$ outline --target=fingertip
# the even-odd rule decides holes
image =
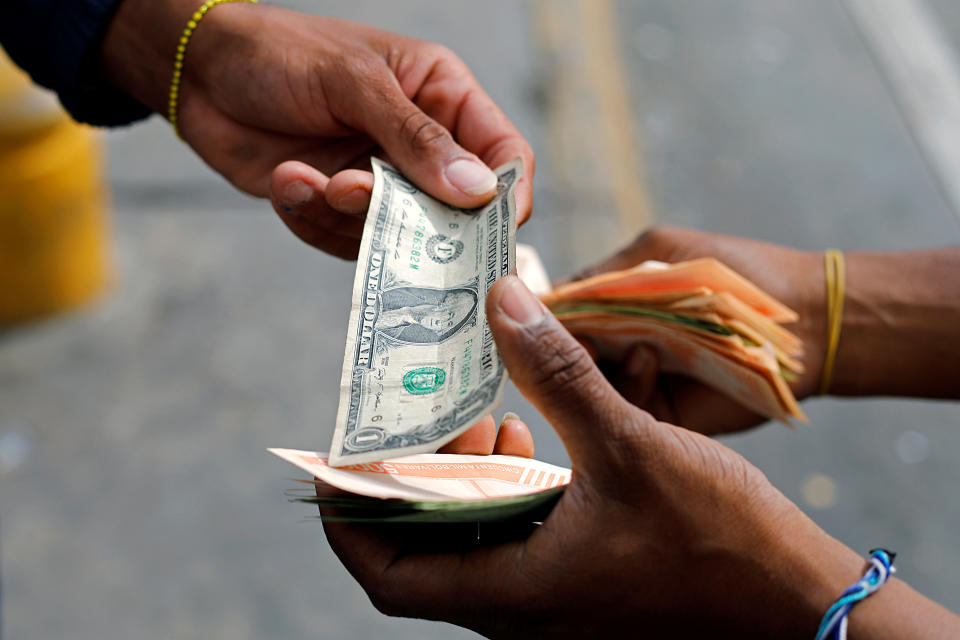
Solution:
[[[533,458],[535,451],[533,436],[527,425],[515,414],[508,413],[503,418],[500,425],[493,450],[493,454],[515,456],[527,458]]]
[[[271,200],[281,206],[292,206],[301,205],[313,199],[317,193],[323,193],[330,181],[324,174],[312,167],[302,162],[296,161],[287,161],[274,168],[271,177]]]
[[[439,449],[437,453],[468,455],[488,455],[493,452],[497,435],[497,428],[492,415],[487,415],[465,432]]]
[[[516,193],[517,221],[517,225],[520,226],[530,219],[532,213],[533,200],[532,187],[532,181],[525,176],[519,181]]]
[[[374,185],[374,178],[372,172],[350,169],[336,173],[330,180],[324,193],[328,204],[339,212],[356,215],[367,213]]]
[[[496,174],[480,160],[474,157],[461,157],[455,159],[447,164],[444,169],[444,177],[451,186],[469,199],[476,199],[480,206],[488,201],[495,195],[498,181]]]
[[[549,314],[549,310],[543,302],[529,290],[527,286],[516,275],[511,273],[499,279],[488,292],[486,306],[488,321],[492,324],[502,324],[503,318],[508,318],[517,325],[524,326],[536,324]]]

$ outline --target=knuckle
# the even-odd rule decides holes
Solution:
[[[456,53],[448,47],[438,43],[426,41],[420,41],[420,46],[417,51],[417,56],[421,61],[428,62],[435,70],[438,66],[445,70],[451,70],[460,71],[467,69],[466,65]]]
[[[634,469],[639,461],[649,465],[650,458],[659,455],[658,439],[655,434],[657,429],[651,428],[652,418],[638,410],[630,407],[620,413],[609,417],[604,444],[612,469]]]
[[[326,93],[331,100],[348,105],[376,99],[382,90],[385,81],[390,78],[390,73],[383,58],[369,51],[352,49],[334,55],[325,60],[319,60],[314,63],[318,78],[318,85],[325,88],[331,87]]]
[[[739,454],[728,456],[733,460],[728,460],[726,476],[748,497],[760,495],[765,495],[770,484],[764,473]]]
[[[461,60],[454,51],[448,47],[438,43],[429,42],[424,44],[423,52],[430,57],[436,59],[455,61],[459,62]]]
[[[577,341],[569,338],[558,324],[552,324],[535,337],[534,352],[543,354],[534,383],[549,392],[562,393],[572,387],[577,387],[579,392],[591,396],[599,392],[600,386],[595,367],[585,348]]]
[[[671,227],[654,226],[640,234],[636,239],[621,252],[622,256],[630,261],[635,261],[645,259],[651,259],[671,262],[689,257],[683,247],[691,244],[691,238],[686,235],[684,230]]]
[[[669,230],[660,226],[655,226],[646,230],[638,236],[634,243],[636,245],[647,245],[656,246],[669,241]]]
[[[367,590],[368,598],[375,609],[384,615],[392,617],[401,617],[405,614],[403,608],[400,606],[398,598],[394,597],[390,590],[379,587],[374,587]]]
[[[665,255],[671,255],[675,253],[683,253],[683,248],[703,243],[707,238],[703,233],[689,229],[667,226],[654,226],[642,233],[635,241],[635,246],[644,247]]]
[[[384,65],[384,60],[379,56],[371,52],[364,50],[350,50],[343,53],[335,58],[333,62],[336,67],[344,73],[348,73],[359,80],[365,78],[378,75],[382,72]]]
[[[686,466],[690,465],[711,477],[714,485],[732,490],[737,494],[748,497],[759,488],[768,485],[762,472],[742,456],[704,436],[694,432],[674,428],[670,430],[678,446]]]
[[[418,155],[435,153],[453,139],[444,127],[422,112],[417,110],[411,112],[401,123],[400,133],[403,139],[407,141],[413,153]]]
[[[384,615],[392,617],[399,617],[400,615],[395,609],[391,603],[384,599],[370,594],[369,597],[371,603],[377,611]]]

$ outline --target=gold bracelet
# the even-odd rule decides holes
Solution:
[[[827,343],[820,388],[820,395],[827,394],[831,386],[842,324],[845,289],[845,266],[843,253],[835,249],[828,249],[825,253],[825,272],[827,292]]]
[[[243,1],[255,3],[259,0],[207,0],[191,17],[187,23],[180,38],[177,48],[174,61],[174,68],[169,91],[167,117],[178,137],[182,139],[178,123],[178,113],[180,85],[186,50],[191,37],[200,22],[210,9],[215,6],[227,2],[236,2]]]

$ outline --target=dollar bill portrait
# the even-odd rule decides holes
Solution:
[[[476,292],[468,288],[436,289],[417,287],[402,287],[384,291],[381,295],[381,304],[375,328],[381,334],[402,342],[414,344],[430,344],[441,343],[457,333],[465,325],[475,322],[478,297]]]

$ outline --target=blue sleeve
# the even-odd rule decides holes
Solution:
[[[78,121],[103,126],[126,124],[147,117],[151,113],[149,109],[104,80],[98,67],[99,46],[108,25],[121,0],[1,0],[0,5],[0,43],[14,62],[29,73],[36,83],[54,90],[67,111]]]

